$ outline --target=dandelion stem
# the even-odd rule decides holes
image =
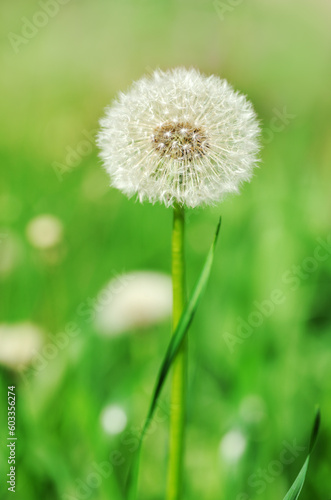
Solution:
[[[173,367],[172,389],[171,400],[170,437],[167,494],[167,500],[180,500],[182,496],[183,470],[184,442],[185,413],[186,403],[187,342],[186,340],[174,360]],[[185,282],[184,234],[185,218],[184,208],[178,205],[174,206],[174,213],[172,239],[172,272],[173,294],[173,332],[174,332],[183,311],[186,299]]]

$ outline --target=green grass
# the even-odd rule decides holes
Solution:
[[[316,403],[321,406],[322,428],[300,499],[327,498],[329,491],[329,464],[331,453],[331,387],[330,338],[331,255],[295,287],[284,275],[313,255],[320,238],[327,239],[330,233],[330,105],[329,34],[330,12],[324,2],[243,2],[220,21],[212,1],[150,2],[74,2],[61,6],[58,14],[15,55],[7,38],[8,31],[20,32],[24,15],[30,20],[39,8],[33,1],[4,1],[1,26],[5,35],[2,42],[0,153],[2,177],[0,187],[0,232],[14,238],[18,265],[0,279],[0,323],[32,320],[44,329],[46,337],[64,330],[68,322],[75,321],[82,332],[39,373],[30,375],[28,384],[4,367],[0,369],[1,405],[6,408],[6,386],[17,384],[18,442],[17,498],[73,499],[77,480],[85,482],[100,462],[114,460],[114,471],[86,496],[96,500],[120,500],[134,448],[134,433],[142,427],[159,368],[169,340],[170,323],[112,340],[98,337],[92,326],[76,313],[80,304],[98,293],[115,273],[139,269],[170,271],[170,245],[172,213],[163,207],[139,204],[108,187],[110,181],[100,165],[95,146],[60,183],[53,169],[54,162],[63,163],[69,147],[76,149],[87,131],[94,131],[104,108],[118,91],[127,88],[132,80],[158,66],[192,65],[227,78],[238,89],[246,93],[253,102],[269,138],[276,109],[295,115],[263,148],[260,168],[241,194],[212,209],[189,211],[187,230],[188,285],[190,290],[200,269],[220,213],[222,217],[222,238],[208,286],[190,332],[190,353],[186,466],[187,499],[281,500],[304,462],[304,451],[279,474],[272,474],[260,496],[248,479],[260,469],[266,469],[281,455],[284,441],[306,446]],[[161,398],[160,422],[145,440],[140,484],[141,498],[152,500],[164,498],[167,454],[169,386]],[[50,265],[26,240],[26,226],[34,215],[51,212],[62,220],[65,233],[59,263]],[[224,339],[225,332],[235,335],[239,317],[245,320],[277,288],[285,297],[243,343],[237,343],[232,353]],[[111,401],[123,405],[129,417],[127,429],[118,437],[108,438],[101,429],[99,418],[102,408]],[[219,441],[230,429],[239,429],[247,436],[247,451],[234,466],[219,459]],[[0,471],[7,474],[6,412],[0,412]],[[253,394],[262,399],[261,420],[247,418],[247,397]],[[0,498],[9,498],[1,483]]]

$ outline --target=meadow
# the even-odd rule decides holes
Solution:
[[[240,193],[211,208],[188,210],[186,248],[189,290],[194,284],[212,240],[218,218],[222,215],[222,227],[211,276],[189,334],[189,375],[185,499],[190,500],[282,500],[305,458],[317,404],[321,409],[322,425],[301,499],[326,499],[330,497],[331,421],[331,228],[330,28],[331,10],[328,1],[233,1],[185,0],[65,1],[2,0],[0,161],[1,165],[0,204],[0,500],[10,498],[5,482],[8,471],[7,386],[16,386],[16,499],[46,498],[50,500],[124,500],[125,482],[156,378],[170,335],[170,317],[144,328],[138,326],[116,336],[100,334],[95,323],[96,310],[107,307],[109,297],[100,293],[111,280],[137,270],[170,274],[171,210],[159,205],[141,204],[113,189],[99,159],[95,139],[99,119],[116,94],[153,69],[186,66],[225,78],[252,101],[263,127],[261,159],[252,181]],[[169,383],[143,449],[139,490],[143,500],[164,499],[169,417]],[[40,340],[32,360],[23,368],[7,362],[2,336],[6,328],[24,324],[38,329]],[[33,221],[44,214],[52,216],[54,245],[33,229]],[[102,416],[106,408],[120,408],[119,429],[106,429]]]

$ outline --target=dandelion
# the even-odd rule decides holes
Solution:
[[[8,367],[19,371],[23,369],[33,361],[35,354],[41,347],[43,343],[43,334],[38,326],[29,322],[20,322],[22,323],[8,324],[0,324],[0,363]]]
[[[185,207],[214,204],[230,193],[238,193],[242,183],[251,179],[259,148],[259,124],[251,103],[241,94],[233,90],[227,81],[214,76],[206,76],[194,69],[177,68],[164,72],[159,70],[135,83],[127,93],[121,93],[106,111],[97,140],[105,168],[110,175],[112,185],[130,197],[136,195],[140,201],[160,202],[173,209],[172,260],[173,313],[172,325],[174,334],[181,318],[186,304],[184,243]],[[181,345],[172,366],[173,375],[171,404],[169,460],[166,500],[180,500],[183,496],[183,469],[187,364],[187,346],[185,340]]]
[[[144,329],[159,323],[171,315],[172,305],[172,300],[171,277],[165,274],[161,273],[146,271],[136,271],[114,278],[99,295],[107,297],[96,310],[95,319],[95,325],[98,330],[105,335],[114,336],[136,329]]]
[[[28,224],[26,230],[27,237],[32,246],[39,249],[44,250],[52,248],[59,244],[61,242],[63,233],[63,226],[61,221],[56,217],[52,215],[48,214],[42,214],[32,219]]]
[[[102,427],[105,433],[111,435],[116,435],[121,433],[125,428],[127,424],[127,416],[124,410],[121,406],[112,404],[108,405],[102,410],[100,418]]]
[[[247,445],[247,440],[244,434],[238,429],[235,429],[228,432],[222,439],[220,445],[220,454],[223,460],[231,464],[238,462],[243,455],[246,449]]]
[[[232,89],[228,82],[213,75],[208,77],[193,69],[177,68],[166,72],[158,71],[136,82],[126,94],[121,93],[101,121],[101,131],[97,137],[105,167],[111,177],[112,185],[129,196],[137,194],[140,200],[159,201],[170,207],[177,203],[190,207],[217,202],[223,198],[225,194],[238,192],[240,185],[251,178],[258,150],[259,125],[251,103],[242,95]]]

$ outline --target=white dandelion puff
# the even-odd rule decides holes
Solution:
[[[250,180],[253,169],[257,162],[259,125],[254,109],[246,97],[233,90],[227,81],[216,76],[206,76],[194,69],[177,68],[164,72],[160,70],[134,83],[127,93],[120,93],[117,100],[106,110],[106,116],[102,119],[97,141],[101,151],[100,155],[111,178],[111,184],[129,196],[137,194],[140,201],[161,202],[168,206],[178,204],[193,207],[203,204],[212,204],[222,199],[226,193],[237,193],[242,182]]]
[[[43,214],[37,216],[30,221],[27,226],[26,231],[27,237],[29,241],[34,247],[42,250],[52,248],[61,242],[63,234],[63,226],[61,221],[56,217],[52,215],[48,214]]]
[[[97,330],[101,333],[107,336],[114,336],[137,329],[144,329],[159,323],[171,316],[172,306],[172,292],[171,277],[165,274],[151,271],[135,271],[113,279],[104,289],[100,294],[103,298],[95,312],[95,325]]]
[[[20,371],[33,362],[36,352],[42,347],[44,334],[38,326],[29,322],[21,322],[23,323],[7,324],[0,324],[0,363],[10,368]]]
[[[220,445],[220,454],[223,460],[230,463],[235,463],[240,460],[246,449],[247,445],[247,441],[245,435],[239,430],[235,429],[228,432],[222,439]]]
[[[107,405],[102,411],[100,418],[102,427],[105,433],[111,435],[116,435],[121,433],[125,428],[127,424],[127,416],[124,410],[121,406],[117,405]]]

